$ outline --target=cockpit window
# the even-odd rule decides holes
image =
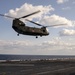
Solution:
[[[43,29],[43,32],[45,32],[47,31]]]
[[[43,27],[41,28],[43,32],[46,32],[46,27]]]

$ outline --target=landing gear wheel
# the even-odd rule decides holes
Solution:
[[[35,37],[38,38],[38,36]]]
[[[19,34],[16,35],[19,36]]]
[[[42,37],[41,35],[40,37]]]

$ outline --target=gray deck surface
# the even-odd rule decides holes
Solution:
[[[11,61],[4,62],[0,62],[0,75],[75,75],[75,61],[73,60],[72,62],[71,60],[67,61],[53,60],[42,60],[38,61],[15,61],[9,62]]]

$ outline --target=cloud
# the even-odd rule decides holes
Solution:
[[[23,54],[24,51],[24,53],[28,51],[27,50],[33,46],[33,45],[34,44],[29,41],[25,41],[27,40],[23,41],[14,40],[16,41],[10,41],[0,40],[0,52],[3,54]]]
[[[62,4],[69,1],[70,0],[57,0],[58,5],[59,4]]]
[[[19,8],[14,9],[10,9],[8,13],[5,14],[16,18],[17,17],[21,17],[27,15],[36,11],[41,10],[41,12],[31,16],[27,17],[27,18],[32,20],[34,18],[40,18],[45,14],[47,14],[51,12],[52,11],[54,11],[54,9],[51,5],[45,6],[41,5],[35,6],[31,4],[26,3],[24,4]]]
[[[62,10],[70,10],[72,8],[68,7],[64,7],[66,8],[62,8]]]
[[[23,41],[14,41],[16,40],[10,41],[0,40],[0,54],[27,54],[34,55],[32,54],[36,55],[35,54],[41,55],[45,54],[43,55],[52,54],[68,54],[69,53],[70,54],[71,53],[75,53],[71,51],[75,50],[75,43],[72,43],[68,41],[68,42],[62,40],[61,38],[57,37],[55,38],[48,40],[50,41],[45,41],[41,43],[36,44],[30,41],[25,41],[27,40]],[[68,52],[70,51],[70,53]],[[64,53],[61,53],[62,52]]]
[[[38,19],[38,23],[44,24],[45,25],[49,25],[60,24],[67,23],[68,25],[66,26],[73,26],[72,23],[72,21],[67,19],[64,17],[59,16],[54,14],[54,15],[49,16],[52,10],[53,12],[54,10],[54,9],[51,5],[45,6],[41,5],[35,6],[31,4],[26,3],[24,4],[20,7],[15,9],[10,9],[8,13],[5,13],[8,15],[14,17],[21,17],[25,15],[29,14],[38,10],[40,10],[42,11],[34,15],[28,17],[26,18],[31,20],[35,19],[33,18]],[[25,22],[25,19],[22,19],[23,22]],[[31,12],[31,10],[32,10],[32,11]]]
[[[63,29],[63,30],[59,32],[60,36],[71,36],[75,35],[75,30]]]
[[[61,24],[65,24],[66,27],[73,26],[73,22],[72,21],[67,19],[64,17],[59,16],[54,14],[55,15],[47,16],[48,15],[44,16],[43,17],[40,21],[41,24],[48,25],[53,25],[56,24],[54,25]]]

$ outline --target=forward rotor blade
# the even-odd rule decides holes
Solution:
[[[44,26],[40,24],[29,20],[27,19],[25,19],[25,20],[30,22],[39,26]]]
[[[66,24],[59,24],[47,26],[42,25],[33,21],[31,21],[27,19],[25,20],[28,21],[39,26],[48,27],[54,27],[64,25],[68,25]]]
[[[56,25],[44,26],[47,27],[54,27],[59,26],[66,25],[68,24],[56,24]]]
[[[40,12],[40,10],[35,12],[34,12],[25,16],[19,18],[17,19],[25,18],[29,16],[33,15]]]
[[[10,18],[15,18],[7,15],[0,14],[0,16],[2,16]]]

